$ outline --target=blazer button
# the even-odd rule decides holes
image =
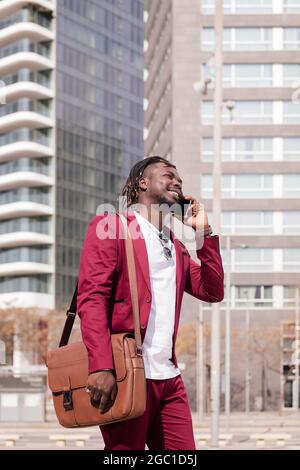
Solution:
[[[151,297],[149,296],[146,297],[146,301],[148,304],[151,300]]]
[[[144,330],[146,329],[146,326],[145,325],[141,325],[141,329]]]

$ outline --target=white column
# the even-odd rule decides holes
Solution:
[[[279,27],[276,27],[272,28],[272,34],[273,50],[282,50],[283,48],[283,28]]]
[[[281,285],[273,285],[273,307],[276,308],[283,308],[283,286]]]
[[[283,122],[283,105],[282,101],[274,101],[273,104],[273,124],[282,124]]]
[[[274,161],[278,161],[283,160],[283,141],[282,137],[275,137],[273,140],[273,159]]]
[[[277,248],[273,249],[273,271],[276,272],[282,272],[283,270],[283,250],[280,248]]]
[[[282,13],[283,11],[283,0],[273,0],[273,13]]]
[[[283,189],[283,176],[281,175],[275,175],[277,174],[273,175],[273,196],[276,198],[280,198],[282,197]]]

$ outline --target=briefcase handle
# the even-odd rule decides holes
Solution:
[[[134,322],[134,333],[136,344],[136,351],[137,355],[142,355],[142,343],[140,329],[140,320],[138,296],[136,271],[135,266],[133,244],[126,218],[122,214],[118,214],[123,226],[125,233],[125,247],[129,279],[131,297]],[[59,347],[66,346],[69,340],[73,326],[77,312],[78,281],[77,281],[75,290],[71,302],[70,306],[66,313],[67,316],[60,341]]]

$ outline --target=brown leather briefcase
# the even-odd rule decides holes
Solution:
[[[113,406],[105,413],[101,414],[97,405],[91,402],[90,395],[85,391],[88,377],[88,353],[83,342],[79,342],[68,345],[69,339],[76,315],[77,287],[74,293],[70,308],[67,312],[67,318],[58,348],[48,352],[46,362],[48,369],[48,382],[52,393],[55,410],[59,423],[66,428],[101,425],[128,420],[142,415],[146,408],[146,382],[143,363],[138,300],[135,265],[132,242],[125,217],[119,214],[127,235],[125,239],[125,244],[130,287],[135,328],[134,334],[130,333],[112,334],[111,337],[117,385],[117,394]]]

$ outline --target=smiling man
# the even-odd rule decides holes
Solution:
[[[175,349],[182,300],[184,291],[205,302],[221,302],[224,294],[224,278],[218,236],[212,236],[205,211],[197,211],[199,204],[192,196],[183,196],[181,179],[175,166],[165,159],[156,156],[144,159],[132,168],[122,193],[126,198],[128,210],[124,213],[129,223],[138,227],[142,237],[133,240],[135,256],[145,372],[147,381],[147,407],[143,416],[128,421],[101,426],[106,450],[144,450],[146,443],[150,450],[195,450],[191,414],[187,396],[177,363]],[[83,339],[88,351],[89,365],[88,391],[93,399],[99,402],[99,410],[104,413],[112,406],[117,392],[110,335],[116,332],[134,331],[127,267],[123,239],[113,236],[100,241],[96,233],[97,224],[107,218],[114,218],[118,225],[118,215],[102,214],[93,218],[89,226],[83,246],[80,265],[77,304]],[[198,227],[202,228],[203,242],[197,252],[201,265],[192,260],[185,246],[164,225],[164,215],[159,207],[170,207],[185,200],[191,201],[192,214],[184,218],[184,223],[195,230],[195,237],[199,236]]]

